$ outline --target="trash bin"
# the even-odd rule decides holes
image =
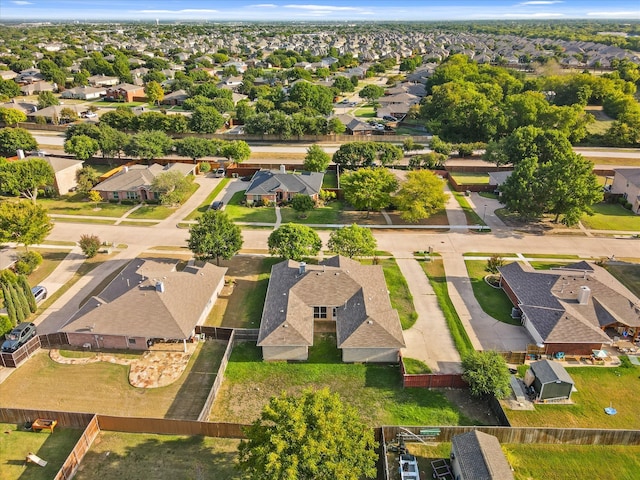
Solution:
[[[239,175],[237,174],[239,173],[234,173],[236,172],[232,173],[232,178],[237,179]]]
[[[471,193],[471,192],[470,190],[466,190],[465,192],[465,196],[469,197]]]

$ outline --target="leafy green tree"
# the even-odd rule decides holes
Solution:
[[[201,106],[196,108],[192,115],[190,122],[190,127],[194,132],[203,133],[215,133],[224,123],[224,119],[220,113],[213,107]]]
[[[7,310],[7,315],[12,327],[17,325],[18,321],[16,308],[14,304],[8,284],[0,283],[1,291],[2,289],[3,299],[4,305]]]
[[[233,222],[224,211],[218,210],[208,210],[198,219],[198,223],[190,229],[190,236],[188,240],[188,247],[193,252],[197,259],[202,260],[216,259],[216,264],[220,265],[220,259],[229,259],[235,255],[242,247],[243,241],[240,227]]]
[[[115,110],[104,113],[100,118],[100,125],[105,124],[119,131],[124,131],[135,130],[137,120],[135,115],[131,109],[127,107],[119,107]]]
[[[98,252],[101,245],[101,241],[97,235],[89,234],[82,234],[78,243],[78,244],[83,252],[87,258],[92,258],[96,256]]]
[[[356,224],[350,226],[346,226],[332,232],[329,239],[327,246],[329,250],[337,254],[351,258],[355,256],[371,256],[375,254],[377,243],[370,229],[365,227],[361,227]]]
[[[364,168],[351,172],[345,173],[341,178],[341,186],[344,192],[345,200],[359,210],[366,210],[368,218],[371,211],[378,211],[388,206],[391,202],[391,193],[395,192],[398,186],[398,182],[393,173],[383,168]]]
[[[342,76],[337,76],[334,81],[332,87],[337,89],[340,93],[349,92],[354,92],[355,88],[352,82],[346,77]]]
[[[174,205],[182,202],[184,198],[190,191],[193,180],[193,176],[185,176],[181,173],[176,171],[169,171],[157,175],[153,180],[151,190],[159,194],[160,202],[164,204]]]
[[[85,161],[94,156],[99,149],[99,143],[94,139],[84,135],[77,135],[68,140],[64,144],[64,148],[65,152],[76,156],[77,159]]]
[[[88,197],[90,201],[94,203],[95,207],[93,208],[97,208],[98,203],[102,201],[102,197],[100,193],[96,190],[92,190],[88,192]]]
[[[375,477],[377,457],[372,429],[366,426],[360,419],[356,409],[343,403],[337,394],[331,394],[327,388],[317,391],[305,389],[299,397],[284,393],[278,397],[272,397],[257,420],[244,430],[247,438],[239,444],[238,468],[249,478],[255,480],[356,480]]]
[[[211,141],[207,139],[199,137],[186,137],[176,141],[175,144],[178,155],[193,159],[194,163],[200,158],[213,155],[217,149],[215,149]]]
[[[352,169],[362,167],[371,167],[377,164],[384,166],[392,164],[403,158],[403,151],[399,146],[388,143],[380,142],[350,142],[341,145],[339,149],[334,154],[332,158],[333,162],[347,169]]]
[[[5,95],[10,98],[18,96],[21,94],[20,87],[16,82],[12,80],[8,80],[0,79],[0,95]]]
[[[234,140],[223,143],[218,150],[218,154],[221,155],[231,161],[238,163],[240,163],[249,158],[251,154],[250,146],[244,141],[240,140]]]
[[[57,97],[53,93],[49,91],[43,91],[38,94],[38,108],[43,109],[47,107],[55,105],[59,105],[59,101]]]
[[[15,313],[16,323],[24,322],[29,315],[28,310],[28,306],[26,306],[26,301],[24,301],[24,297],[21,292],[17,290],[14,283],[7,284],[7,289],[13,305],[15,309]]]
[[[305,257],[317,255],[321,248],[322,243],[317,233],[312,229],[305,225],[288,223],[281,226],[272,232],[268,238],[269,253],[275,256],[279,256],[285,259],[291,259],[299,261]]]
[[[506,397],[510,392],[510,374],[505,359],[497,351],[473,351],[465,355],[462,360],[463,375],[463,379],[468,382],[472,395],[480,397],[492,395],[499,399]]]
[[[409,158],[408,166],[411,170],[426,168],[424,169],[439,169],[443,167],[447,159],[445,155],[433,152],[430,153],[415,155]]]
[[[496,255],[492,255],[487,261],[486,266],[484,270],[492,274],[497,274],[500,267],[504,266],[505,260],[501,257]]]
[[[68,126],[64,132],[65,136],[65,140],[70,140],[73,136],[83,135],[87,136],[95,140],[98,140],[100,135],[100,128],[96,125],[92,123],[79,123]],[[101,128],[107,125],[101,124]]]
[[[155,111],[150,111],[142,113],[138,116],[136,120],[136,126],[138,131],[150,130],[167,131],[168,127],[169,120],[167,115],[163,113]]]
[[[0,129],[0,156],[9,157],[17,155],[17,150],[20,149],[27,151],[35,150],[38,146],[38,144],[30,132],[22,128],[9,128],[8,127]]]
[[[0,107],[0,121],[4,122],[8,126],[15,126],[21,122],[26,122],[27,118],[26,114],[19,110],[12,108],[8,108]]]
[[[26,276],[24,275],[17,275],[17,283],[26,299],[29,307],[30,312],[34,314],[37,309],[36,301]]]
[[[384,88],[371,84],[366,85],[360,90],[359,95],[360,97],[365,99],[371,103],[376,103],[377,99],[384,95]]]
[[[58,122],[61,124],[66,124],[77,121],[79,117],[75,109],[68,107],[63,107],[60,111]]]
[[[52,167],[46,160],[39,158],[30,158],[30,159],[13,162],[0,163],[0,182],[5,190],[19,194],[23,197],[31,200],[35,205],[39,188],[52,185],[54,180],[54,172]]]
[[[323,150],[318,144],[314,144],[307,148],[307,153],[304,160],[303,169],[307,171],[316,172],[325,172],[331,161],[330,155]]]
[[[130,140],[130,136],[124,132],[122,132],[106,124],[101,123],[99,126],[99,135],[97,139],[98,141],[103,158],[106,157],[112,158],[117,154],[120,158],[120,152],[124,151]]]
[[[154,104],[159,105],[164,98],[164,91],[161,85],[156,81],[149,81],[145,86],[144,90],[146,95],[149,102]]]
[[[173,141],[163,131],[142,131],[132,136],[129,142],[125,147],[125,152],[130,155],[146,160],[149,165],[155,159],[165,155],[170,151],[173,145]]]
[[[408,171],[405,181],[402,182],[399,190],[394,198],[394,202],[401,212],[401,217],[405,220],[411,222],[417,222],[422,219],[428,218],[444,208],[447,198],[444,192],[444,185],[442,180],[432,172],[427,170]]]
[[[24,245],[27,252],[29,245],[41,243],[45,238],[52,228],[46,209],[41,206],[25,201],[4,201],[0,203],[0,242],[15,242]]]
[[[81,193],[88,194],[91,190],[98,182],[100,176],[96,169],[90,166],[84,166],[84,167],[76,171],[76,176],[77,190]]]
[[[297,212],[300,218],[306,217],[306,213],[314,208],[315,208],[315,202],[309,195],[297,194],[292,198],[291,204],[292,208]]]

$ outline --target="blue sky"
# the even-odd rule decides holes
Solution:
[[[395,20],[466,20],[489,19],[566,19],[571,18],[640,20],[640,0],[524,0],[518,1],[494,0],[312,0],[308,2],[259,0],[128,0],[0,0],[0,19],[41,20],[87,20],[106,19],[129,20],[209,20],[214,21],[239,20],[290,21],[315,20],[338,21],[345,20],[372,21]]]

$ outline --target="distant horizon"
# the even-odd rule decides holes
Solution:
[[[187,0],[179,2],[168,0],[115,0],[111,1],[97,0],[90,2],[83,0],[2,0],[0,7],[0,22],[109,22],[279,22],[386,22],[429,21],[537,20],[584,20],[635,21],[640,20],[640,3],[636,0],[613,0],[605,3],[593,0],[397,0],[313,0],[309,3],[275,2],[256,0],[237,0],[230,2],[211,0]]]

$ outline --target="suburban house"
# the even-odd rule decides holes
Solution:
[[[368,123],[362,121],[350,115],[344,114],[334,116],[345,125],[347,134],[356,135],[370,134],[376,129]]]
[[[152,184],[155,177],[163,173],[173,171],[177,171],[185,175],[195,174],[196,165],[192,164],[177,163],[164,166],[158,164],[154,164],[150,166],[139,165],[125,166],[117,173],[96,185],[92,190],[99,191],[104,201],[136,200],[141,201],[154,200],[158,200],[157,194],[151,190]]]
[[[32,155],[27,158],[43,158],[52,168],[54,172],[54,187],[59,195],[64,195],[75,189],[77,185],[76,176],[76,172],[83,168],[84,161],[80,160],[59,157],[51,156],[44,156]]]
[[[371,362],[398,363],[399,351],[405,344],[398,314],[391,305],[382,267],[378,265],[362,265],[358,262],[342,256],[336,256],[325,260],[318,265],[307,265],[303,262],[288,260],[275,264],[272,268],[262,316],[257,345],[262,348],[263,360],[307,360],[309,347],[314,344],[314,333],[335,332],[337,341],[344,362]]]
[[[87,108],[82,105],[52,105],[39,110],[38,109],[27,114],[27,118],[34,122],[37,117],[41,117],[50,123],[57,124],[60,122],[64,109],[74,112],[78,117]]]
[[[106,92],[105,98],[112,101],[125,102],[132,102],[136,98],[144,98],[145,96],[144,87],[125,83],[122,83],[108,88]]]
[[[622,286],[615,289],[608,286],[618,282],[605,270],[583,261],[550,271],[536,271],[517,262],[500,267],[500,284],[514,305],[514,316],[520,315],[522,324],[536,344],[544,345],[544,354],[553,354],[560,352],[576,355],[591,355],[593,351],[602,349],[603,344],[612,344],[612,336],[620,336],[635,342],[640,338],[640,300]]]
[[[69,99],[94,100],[106,95],[107,87],[97,87],[80,86],[65,90],[61,95],[61,98]]]
[[[611,188],[611,193],[618,194],[622,194],[625,199],[632,205],[632,211],[640,215],[640,168],[616,168],[614,171],[614,179]]]
[[[574,386],[574,381],[561,364],[557,362],[544,359],[530,364],[530,368],[525,377],[525,384],[532,385],[537,395],[537,399],[541,401],[562,400],[569,400]]]
[[[248,187],[245,193],[247,202],[272,202],[279,203],[289,201],[297,194],[307,195],[313,198],[314,202],[318,200],[318,195],[322,186],[324,174],[319,172],[286,173],[284,166],[281,166],[279,170],[259,170],[254,174]]]
[[[189,99],[189,94],[185,90],[181,89],[167,94],[161,102],[161,104],[174,106],[178,105],[179,106],[183,104],[185,100]]]
[[[203,324],[212,308],[224,284],[224,276],[227,269],[206,262],[201,266],[189,265],[181,271],[176,270],[177,260],[169,259],[150,258],[133,260],[98,294],[85,303],[60,331],[67,333],[69,345],[97,348],[145,350],[154,342],[169,341],[181,341],[185,343],[194,336],[195,326]]]
[[[496,437],[477,430],[473,430],[462,434],[455,435],[452,439],[451,452],[450,456],[453,475],[456,480],[513,480],[514,478],[512,470],[504,454]]]
[[[57,90],[57,86],[52,83],[44,81],[40,81],[33,83],[29,83],[21,86],[20,89],[21,93],[26,96],[32,95],[36,95],[42,92],[48,91],[49,92],[53,92]]]
[[[95,75],[88,77],[87,81],[91,86],[98,87],[103,87],[114,86],[119,83],[119,78],[114,76],[108,76],[98,74],[100,75]]]

